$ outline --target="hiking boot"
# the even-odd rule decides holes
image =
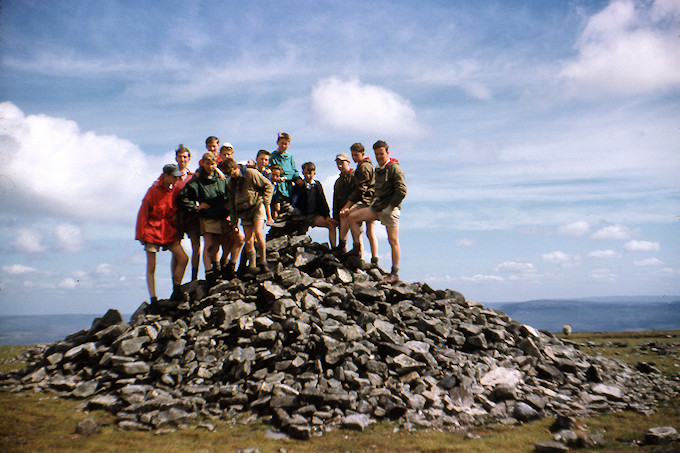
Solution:
[[[270,271],[270,270],[266,261],[264,261],[258,264],[260,273],[266,273]]]
[[[222,269],[221,275],[224,280],[230,280],[234,278],[236,274],[235,269],[235,263],[229,262]]]
[[[209,288],[214,287],[217,281],[217,276],[213,270],[208,270],[210,271],[206,271],[205,280]]]
[[[371,264],[376,267],[378,267],[379,258],[375,256],[371,258]]]
[[[399,278],[397,274],[391,273],[389,274],[383,278],[383,281],[387,283],[395,283],[399,281]]]

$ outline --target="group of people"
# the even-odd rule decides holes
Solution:
[[[192,281],[197,279],[200,259],[200,237],[204,239],[203,260],[206,282],[212,286],[219,278],[230,279],[239,274],[268,272],[265,244],[264,227],[292,218],[300,219],[309,227],[323,227],[329,229],[329,241],[334,253],[362,256],[362,224],[366,224],[366,235],[370,245],[372,265],[378,266],[378,246],[375,231],[375,221],[379,220],[386,228],[392,255],[392,270],[383,278],[387,282],[398,282],[400,255],[398,227],[401,204],[407,192],[404,174],[396,159],[389,157],[389,145],[380,139],[373,146],[376,162],[375,168],[360,142],[350,146],[351,157],[345,153],[337,154],[335,161],[340,174],[334,185],[332,213],[320,182],[315,180],[316,166],[311,161],[302,165],[302,177],[298,171],[293,157],[288,151],[291,139],[289,134],[279,131],[274,152],[259,150],[255,159],[240,163],[235,160],[233,146],[227,142],[221,146],[218,138],[213,136],[206,138],[206,149],[195,172],[190,171],[191,151],[181,144],[176,151],[176,164],[166,164],[161,175],[148,190],[142,202],[137,218],[136,237],[143,245],[147,258],[146,279],[152,305],[157,302],[155,282],[156,252],[168,249],[172,254],[171,267],[173,291],[169,299],[182,300],[181,283],[190,259],[180,244],[185,235],[191,240]],[[347,233],[352,235],[352,248],[347,250]],[[352,160],[356,165],[356,170],[351,168]]]

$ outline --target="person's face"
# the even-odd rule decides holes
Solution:
[[[349,162],[347,161],[338,159],[336,162],[337,166],[341,173],[346,175],[349,171]]]
[[[364,154],[363,152],[353,151],[350,153],[352,154],[352,158],[355,163],[359,163],[363,161],[364,159]]]
[[[230,158],[232,158],[233,160],[234,152],[233,148],[226,148],[221,151],[221,155],[223,159]]]
[[[239,167],[236,167],[229,172],[229,176],[232,178],[237,178],[241,176]]]
[[[183,152],[176,155],[176,161],[178,164],[179,169],[181,170],[185,169],[188,165],[190,161],[190,157],[188,152]]]
[[[277,142],[278,148],[280,152],[285,153],[287,150],[290,144],[290,141],[286,139],[278,139]]]
[[[201,162],[201,166],[205,172],[209,175],[210,175],[214,172],[217,167],[217,162],[215,161],[207,161],[202,159]]]
[[[206,149],[211,152],[217,155],[219,151],[219,142],[215,141],[206,144]]]
[[[284,178],[283,180],[282,174],[280,170],[272,170],[272,181],[276,183],[279,183],[283,182]]]
[[[261,170],[267,166],[269,162],[269,156],[265,154],[260,154],[256,159],[257,166],[258,170]]]
[[[303,174],[306,182],[309,183],[313,182],[313,179],[316,173],[315,170],[303,170]]]
[[[175,184],[179,178],[176,176],[165,174],[163,176],[163,183],[166,187],[170,187],[170,186]]]
[[[385,147],[379,147],[374,150],[375,154],[376,161],[379,166],[383,166],[387,163],[389,158],[389,154]]]

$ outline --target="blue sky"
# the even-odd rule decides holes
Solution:
[[[0,314],[103,313],[108,307],[131,313],[146,297],[143,248],[134,240],[134,223],[141,199],[180,142],[192,149],[195,166],[209,134],[234,144],[237,159],[253,157],[259,148],[274,150],[277,131],[287,131],[294,137],[290,150],[298,164],[312,160],[328,194],[337,175],[333,157],[358,140],[368,146],[383,138],[405,170],[409,192],[403,206],[401,223],[402,279],[460,291],[469,299],[485,302],[614,295],[680,295],[680,3],[674,0],[537,2],[503,1],[246,2],[66,1],[53,2],[5,0],[0,19]],[[169,255],[160,253],[156,277],[160,295],[170,292]],[[381,227],[380,262],[387,268],[391,254]],[[313,239],[326,241],[322,231],[313,231]]]

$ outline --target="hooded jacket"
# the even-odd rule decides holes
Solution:
[[[375,191],[371,206],[374,210],[381,211],[389,206],[396,207],[400,207],[401,203],[405,197],[407,192],[407,188],[405,182],[405,176],[403,171],[395,158],[390,158],[388,162],[382,167],[375,167]]]
[[[352,180],[353,181],[354,170],[350,168],[349,172],[346,176],[340,173],[334,185],[333,198],[333,218],[338,219],[340,218],[340,210],[344,207],[348,200],[353,188]]]
[[[371,201],[374,195],[375,185],[374,168],[369,158],[365,157],[363,161],[358,164],[352,179],[352,191],[349,196],[349,200],[354,204],[361,203],[368,205]]]
[[[253,213],[261,204],[270,205],[274,189],[271,182],[260,171],[240,165],[241,176],[236,178],[231,178],[228,185],[231,201],[229,207],[231,212],[234,217],[247,218],[251,217]]]
[[[179,239],[176,221],[177,209],[176,197],[179,190],[176,185],[170,188],[166,188],[160,181],[156,181],[148,190],[143,199],[138,214],[136,225],[136,234],[135,239],[147,243],[162,245],[167,245],[175,242]]]
[[[195,174],[185,185],[179,196],[179,202],[185,211],[191,213],[197,213],[199,217],[208,218],[226,218],[228,213],[225,205],[228,200],[227,181],[222,179],[214,172],[210,176],[206,174],[202,167]],[[210,208],[198,210],[197,207],[201,202],[205,202],[209,204]]]

